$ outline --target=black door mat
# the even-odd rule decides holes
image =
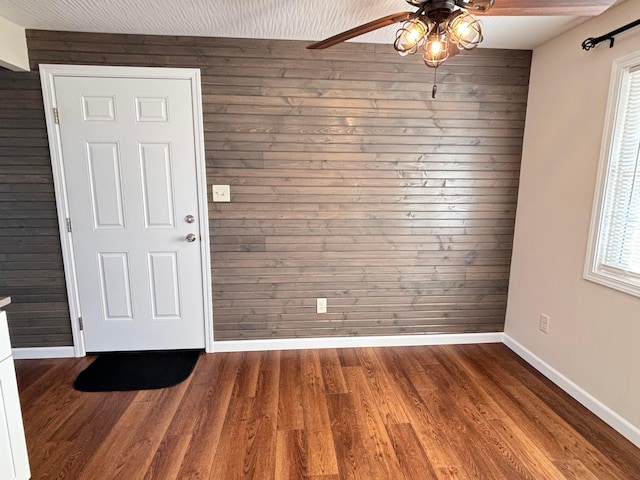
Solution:
[[[97,359],[78,375],[73,385],[76,390],[87,392],[121,391],[159,389],[176,385],[188,378],[194,368],[200,354],[200,350],[173,350],[169,351],[119,352],[100,354]]]

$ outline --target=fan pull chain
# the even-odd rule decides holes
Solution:
[[[436,98],[437,88],[437,68],[438,67],[434,68],[434,84],[432,90],[432,99],[434,99]]]

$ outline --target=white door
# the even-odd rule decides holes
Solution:
[[[195,155],[197,146],[192,99],[191,82],[185,79],[87,77],[57,75],[53,79],[53,88],[58,112],[60,152],[72,231],[71,235],[80,313],[83,319],[85,348],[89,352],[196,348],[205,347],[205,308],[203,298],[203,274],[198,221],[203,218],[199,206]]]

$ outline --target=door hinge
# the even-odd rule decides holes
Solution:
[[[84,330],[84,326],[83,319],[82,317],[78,317],[79,327],[79,328],[82,332]]]
[[[53,110],[54,123],[56,124],[60,124],[59,113],[58,108],[54,107]]]
[[[71,218],[66,218],[66,224],[67,230],[68,232],[72,232],[72,225]]]

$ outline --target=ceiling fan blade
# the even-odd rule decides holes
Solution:
[[[343,42],[347,40],[361,35],[390,25],[408,20],[416,15],[416,12],[402,12],[390,15],[389,15],[367,23],[346,31],[326,39],[312,44],[306,47],[309,49],[324,49]]]
[[[501,0],[495,2],[492,8],[485,13],[473,11],[474,14],[496,16],[552,16],[556,15],[579,16],[595,16],[600,14],[614,4],[616,0],[530,0],[526,1],[518,0]]]

